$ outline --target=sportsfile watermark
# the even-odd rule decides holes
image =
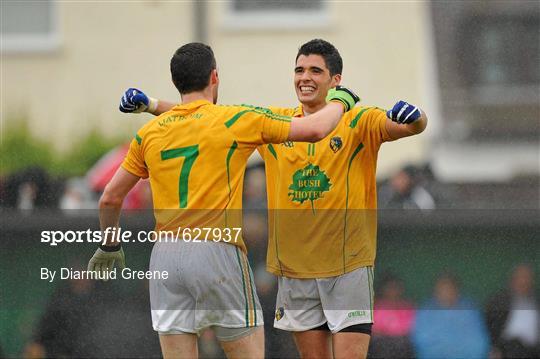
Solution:
[[[173,243],[182,241],[199,243],[206,242],[216,242],[237,243],[241,237],[242,230],[240,227],[226,228],[216,228],[206,227],[198,228],[178,227],[176,231],[171,230],[147,231],[142,230],[135,232],[117,227],[110,227],[102,231],[100,230],[68,230],[64,231],[56,230],[47,230],[41,231],[41,235],[40,242],[48,244],[51,246],[57,246],[62,243],[103,243],[106,238],[111,242],[116,243],[144,243],[148,242],[152,243],[159,242]]]

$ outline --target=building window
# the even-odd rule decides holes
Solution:
[[[268,29],[314,28],[320,28],[329,25],[328,7],[325,1],[321,0],[274,0],[270,1],[250,0],[234,0],[227,3],[228,8],[225,23],[226,27],[240,29],[251,29],[255,28]]]
[[[527,85],[540,83],[540,25],[539,18],[525,14],[520,16],[486,16],[470,18],[465,24],[461,42],[461,53],[466,54],[466,78],[469,85]]]
[[[24,52],[45,51],[54,50],[59,46],[60,42],[58,30],[58,13],[57,4],[52,0],[44,0],[40,1],[2,1],[1,6],[1,30],[2,52]]]
[[[446,140],[453,142],[486,143],[503,143],[519,140],[523,143],[537,143],[540,133],[538,122],[540,107],[539,99],[540,73],[540,8],[533,2],[517,2],[519,3],[479,1],[479,2],[431,2],[437,52],[442,108],[445,119],[444,130],[448,135]]]

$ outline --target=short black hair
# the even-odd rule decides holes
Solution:
[[[181,94],[184,94],[202,90],[208,86],[211,72],[216,68],[216,62],[213,51],[210,46],[201,43],[193,42],[182,46],[175,52],[171,60],[170,65],[172,80],[175,86]]]
[[[325,63],[329,70],[331,76],[338,74],[342,74],[343,62],[341,56],[336,48],[330,43],[324,40],[320,39],[313,39],[300,47],[295,60],[296,62],[301,54],[306,56],[311,55],[319,55],[323,57]]]

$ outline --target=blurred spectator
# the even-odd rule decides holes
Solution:
[[[437,279],[434,290],[434,297],[430,300],[417,312],[415,326],[413,332],[413,340],[418,358],[486,358],[488,354],[489,340],[487,330],[481,312],[477,310],[471,301],[462,297],[459,292],[458,280],[451,274],[443,274]]]
[[[141,281],[137,283],[136,293],[124,296],[119,295],[117,290],[112,290],[105,288],[116,284],[110,281],[106,283],[87,279],[63,280],[52,296],[35,332],[32,342],[26,345],[23,352],[23,358],[41,358],[50,357],[59,358],[118,357],[143,358],[160,357],[161,353],[157,336],[152,329],[150,316],[148,312],[149,303],[147,287],[143,287],[147,282]],[[74,265],[78,271],[82,268],[78,265]]]
[[[96,282],[88,280],[69,280],[62,283],[54,293],[44,314],[41,319],[33,341],[24,348],[23,357],[28,358],[59,357],[80,357],[89,356],[91,353],[85,344],[86,342],[85,336],[92,332],[91,321],[95,314],[100,312],[95,288]]]
[[[37,208],[56,207],[58,200],[58,187],[55,181],[52,180],[43,168],[37,166],[35,167],[30,167],[14,173],[7,177],[3,191],[2,206],[10,208],[16,208],[22,210],[30,210]]]
[[[393,274],[386,274],[380,286],[380,292],[375,300],[374,313],[374,323],[372,329],[372,337],[369,350],[369,356],[377,358],[410,358],[415,356],[412,344],[410,338],[411,331],[414,324],[415,312],[413,304],[404,298],[404,285],[402,280]]]
[[[266,182],[264,163],[258,163],[249,167],[246,172],[244,186],[244,192],[243,208],[250,210],[267,209]]]
[[[403,168],[397,173],[386,183],[381,186],[379,192],[378,201],[381,208],[404,209],[426,209],[424,210],[434,209],[436,206],[435,200],[428,190],[422,184],[422,172],[411,164]]]
[[[492,352],[492,357],[517,358],[527,358],[540,357],[540,310],[539,297],[534,288],[534,274],[532,268],[525,264],[520,264],[512,272],[508,288],[493,296],[488,302],[486,309],[487,322],[493,345]]]
[[[84,178],[72,178],[66,181],[63,195],[60,201],[60,209],[64,210],[68,214],[75,210],[86,209],[93,209],[97,208],[97,203]]]

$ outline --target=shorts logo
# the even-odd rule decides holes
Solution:
[[[326,173],[317,166],[310,163],[302,169],[296,171],[293,176],[293,181],[289,188],[288,195],[292,201],[302,203],[307,200],[311,201],[313,207],[313,201],[323,197],[325,192],[330,190],[331,184],[330,180]]]
[[[275,317],[276,321],[279,321],[284,315],[284,309],[283,307],[279,307],[276,311],[275,313]]]
[[[331,150],[335,153],[340,150],[343,144],[341,137],[337,136],[333,137],[332,137],[330,141],[330,146]]]
[[[366,317],[367,315],[367,311],[363,310],[358,310],[360,311],[353,311],[348,313],[348,318],[361,317]]]

